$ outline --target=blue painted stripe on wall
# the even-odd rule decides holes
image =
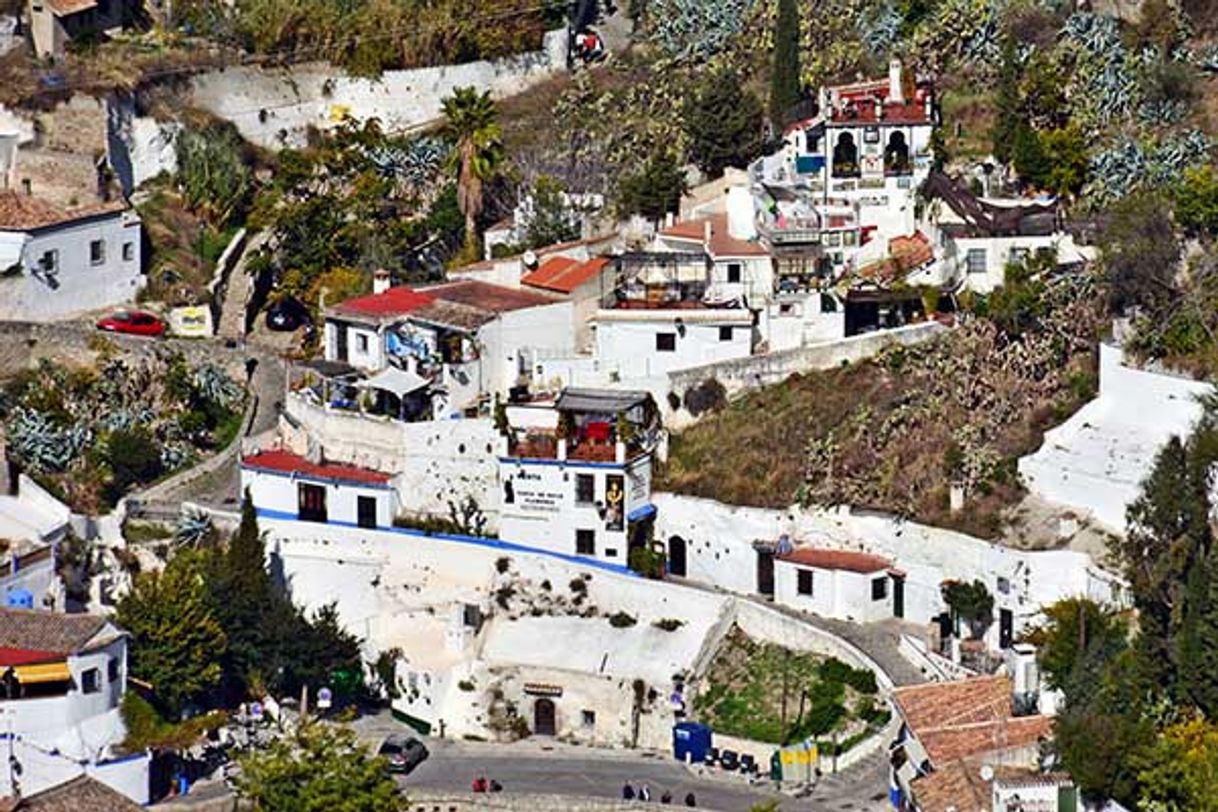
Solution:
[[[589,567],[618,574],[639,577],[637,573],[625,566],[602,561],[596,559],[534,547],[525,544],[498,539],[439,533],[428,534],[422,531],[410,528],[392,527],[362,528],[356,523],[329,519],[325,524],[335,526],[362,530],[371,533],[387,533],[484,547],[503,551],[546,556],[577,565]],[[300,521],[295,513],[264,508],[256,508],[257,516],[272,520],[296,522]],[[321,523],[308,522],[304,524],[316,525]]]

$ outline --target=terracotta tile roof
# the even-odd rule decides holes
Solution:
[[[609,263],[609,258],[598,257],[582,262],[570,258],[557,256],[546,260],[538,268],[521,279],[522,284],[568,294],[573,292],[586,283],[596,278]]]
[[[955,760],[925,776],[916,779],[912,784],[913,797],[920,812],[990,812],[994,784],[1002,787],[1067,786],[1074,784],[1072,778],[1066,773],[1041,773],[1032,769],[1000,765],[986,765],[983,759]],[[988,766],[992,777],[988,780],[982,777],[983,766]]]
[[[19,812],[135,812],[143,807],[99,781],[87,776],[80,776],[62,784],[21,799],[14,808]]]
[[[1012,688],[1010,678],[1003,676],[987,676],[958,681],[897,688],[892,694],[909,729],[922,745],[934,765],[983,753],[1017,749],[1029,746],[1052,733],[1052,719],[1044,716],[1013,717],[1011,708]]]
[[[82,614],[70,614],[24,609],[0,608],[0,648],[29,650],[64,655],[76,653],[85,649],[108,623],[107,619],[98,615]]]
[[[862,266],[858,272],[859,276],[875,281],[893,282],[934,260],[934,249],[926,235],[918,231],[911,235],[903,235],[891,238],[888,244],[888,257]]]
[[[67,16],[97,7],[97,0],[47,0],[47,4],[56,16]]]
[[[763,256],[768,254],[766,248],[757,242],[739,239],[731,236],[728,230],[727,214],[719,213],[676,224],[660,232],[661,236],[704,243],[705,238],[706,222],[711,224],[711,238],[705,249],[714,257],[749,256]]]
[[[556,299],[538,293],[476,280],[458,280],[422,288],[420,291],[437,300],[468,306],[496,314],[539,306],[554,304]]]
[[[64,659],[65,652],[61,652],[15,647],[0,647],[0,668],[5,668],[9,666],[22,665],[62,660]]]
[[[347,300],[329,309],[332,314],[358,317],[393,318],[408,314],[433,301],[434,297],[417,291],[407,286],[396,286],[378,294],[371,294]]]
[[[71,209],[62,209],[46,201],[39,198],[14,192],[0,192],[0,230],[34,230],[62,224],[98,215],[122,212],[129,207],[122,201],[101,202]]]
[[[1049,738],[1052,733],[1052,718],[1041,715],[1014,717],[999,721],[952,727],[923,732],[917,735],[933,764],[982,754],[1021,749],[1035,745],[1039,740]]]
[[[781,561],[824,569],[849,571],[866,574],[886,570],[891,566],[891,562],[883,557],[859,552],[802,547],[780,557]]]
[[[358,484],[385,485],[392,479],[389,474],[382,472],[341,463],[314,463],[304,457],[282,449],[271,449],[241,458],[241,467],[253,470],[293,474],[303,477]]]

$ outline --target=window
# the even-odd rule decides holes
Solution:
[[[120,671],[119,661],[117,657],[110,657],[107,666],[107,678],[109,683],[115,683],[119,681]]]
[[[596,718],[594,710],[585,709],[581,711],[581,716],[582,726],[586,728],[590,728],[594,727]]]
[[[576,504],[589,504],[595,501],[594,475],[589,474],[576,474]]]
[[[968,249],[966,258],[967,270],[968,274],[984,274],[987,270],[986,251],[982,248]]]
[[[1006,595],[1010,593],[1010,582],[1008,578],[1004,577],[999,577],[997,580],[997,589],[1000,594]]]
[[[733,284],[740,283],[742,276],[742,265],[739,263],[730,263],[727,267],[727,282]]]
[[[813,570],[799,569],[797,572],[797,594],[809,596],[813,595]]]
[[[791,303],[782,303],[779,307],[779,315],[786,316],[799,315],[796,311],[795,306]]]
[[[730,326],[719,326],[719,341],[724,342],[730,342],[733,337],[733,328]]]
[[[888,579],[886,576],[879,578],[873,579],[871,583],[871,596],[873,601],[886,600],[888,593]]]
[[[676,337],[675,333],[665,333],[657,333],[655,339],[655,349],[659,352],[675,352],[675,341]]]
[[[356,336],[357,350],[362,353],[367,353],[369,349],[369,337],[365,334],[357,334]]]
[[[95,240],[90,242],[90,261],[92,265],[102,265],[105,261],[105,243],[101,240]]]
[[[327,522],[326,493],[325,487],[312,484],[298,483],[298,520],[305,521]]]
[[[618,552],[617,548],[607,548],[603,551],[606,558],[615,558],[618,556]]]
[[[100,682],[100,671],[96,668],[92,668],[84,671],[81,675],[81,691],[86,694],[98,693],[101,687]]]
[[[51,273],[58,270],[58,252],[55,248],[44,252],[39,261],[39,267],[43,272]]]
[[[127,262],[133,261],[135,257],[134,246],[134,242],[125,242],[122,247],[122,259]]]
[[[1012,264],[1021,264],[1025,262],[1029,255],[1029,250],[1026,248],[1012,248],[1010,251],[1010,255],[1009,259]]]
[[[833,313],[837,312],[837,301],[829,294],[822,293],[820,296],[820,313]]]
[[[576,554],[581,555],[595,555],[595,531],[588,529],[578,529],[576,532]]]

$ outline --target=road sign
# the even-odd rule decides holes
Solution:
[[[332,704],[332,691],[326,687],[322,687],[318,693],[318,708],[324,710],[329,709]]]
[[[262,704],[258,702],[253,702],[250,706],[250,716],[253,721],[262,721],[264,713],[264,710]]]

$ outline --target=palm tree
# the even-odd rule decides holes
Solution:
[[[442,106],[445,117],[444,133],[456,146],[449,157],[449,172],[456,172],[458,206],[466,220],[465,251],[468,259],[476,259],[479,251],[476,219],[483,209],[483,185],[494,177],[503,158],[500,127],[497,121],[497,109],[488,92],[479,93],[473,86],[455,88],[453,95],[442,100]]]

